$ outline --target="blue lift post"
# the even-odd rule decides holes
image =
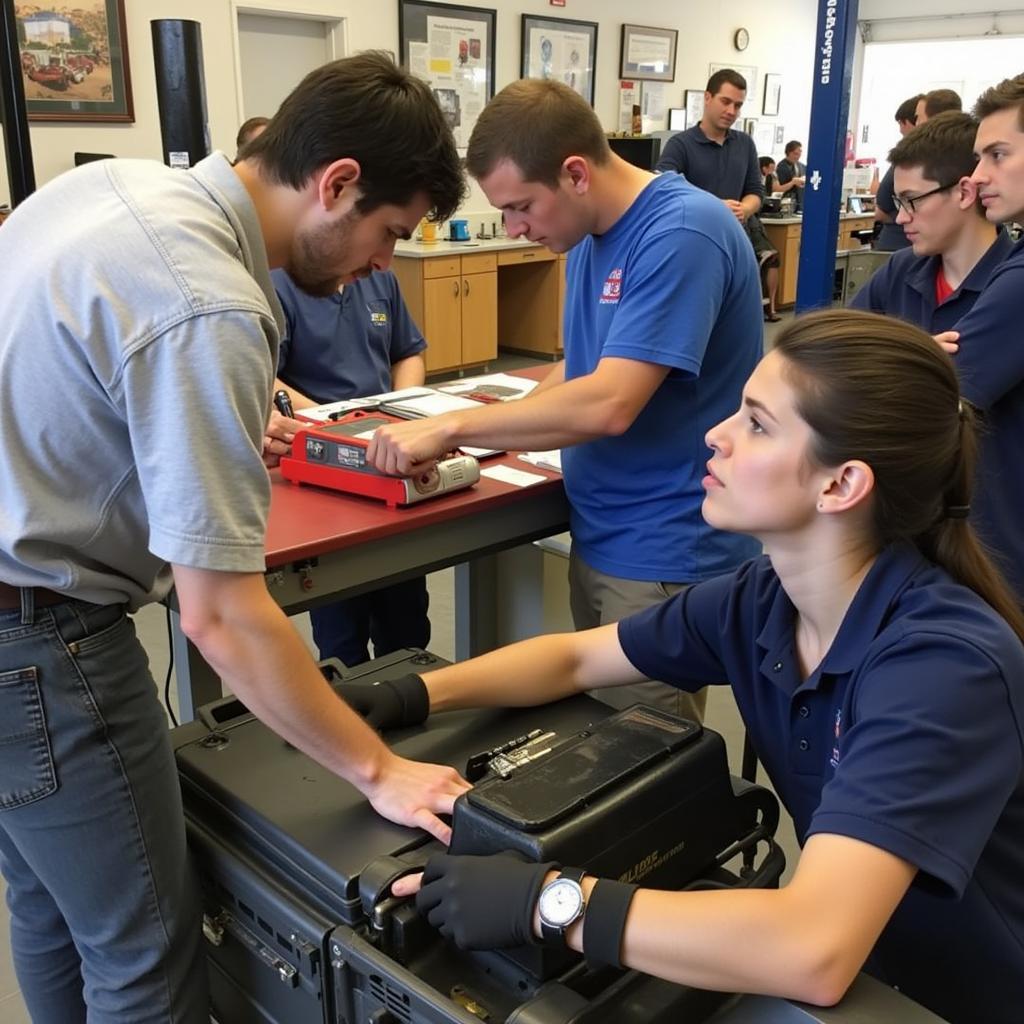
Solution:
[[[811,112],[808,142],[809,157],[804,199],[796,306],[796,313],[831,306],[835,273],[835,256],[845,151],[858,6],[858,0],[819,0]]]

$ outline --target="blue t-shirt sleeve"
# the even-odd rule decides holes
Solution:
[[[668,230],[648,236],[625,268],[620,301],[600,355],[631,359],[667,366],[693,376],[699,376],[707,345],[717,321],[733,272],[730,258],[721,245],[702,231],[683,227]]]
[[[277,294],[282,306],[285,317],[285,329],[282,333],[279,345],[277,375],[285,374],[291,353],[295,326],[295,317],[296,313],[290,284],[278,276],[279,272],[274,270],[272,276]]]
[[[392,316],[390,346],[390,363],[395,363],[424,351],[427,347],[427,343],[412,319],[401,294],[397,279],[390,274],[389,288],[390,286]]]
[[[865,667],[853,704],[854,722],[840,724],[835,773],[824,789],[807,833],[841,834],[864,841],[909,861],[928,876],[918,883],[961,896],[1020,776],[1022,765],[1021,739],[1002,671],[987,652],[960,637],[937,633],[917,632],[903,636]]]
[[[1018,248],[1018,256],[998,269],[971,309],[954,327],[960,334],[958,351],[954,357],[964,397],[980,409],[986,410],[1024,380],[1024,345],[1020,345],[1020,323],[1021,295],[1024,290],[1024,249]]]
[[[678,173],[685,174],[687,170],[686,150],[681,133],[671,137],[665,145],[655,169],[659,172],[672,171]]]
[[[660,604],[624,619],[618,624],[618,636],[623,651],[633,666],[648,678],[663,681],[684,690],[695,691],[707,685],[724,683],[727,677],[722,658],[723,628],[727,605],[735,585],[736,573],[730,573],[691,586]]]

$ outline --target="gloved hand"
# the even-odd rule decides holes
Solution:
[[[353,709],[363,716],[372,727],[379,730],[400,728],[421,724],[428,717],[430,708],[428,692],[422,678],[415,674],[409,674],[398,678],[367,683],[342,681],[334,686],[337,691]]]
[[[431,857],[424,870],[421,888],[416,897],[417,910],[444,936],[453,940],[460,949],[492,949],[526,945],[534,941],[533,920],[536,904],[546,874],[557,866],[552,863],[538,864],[527,861],[518,854],[508,852],[489,856],[458,856],[438,854]]]

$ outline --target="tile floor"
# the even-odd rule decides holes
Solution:
[[[454,657],[453,570],[446,570],[427,577],[431,597],[430,610],[433,632],[431,649],[449,661]],[[10,955],[8,921],[5,901],[0,906],[0,1023],[5,1024],[29,1024],[30,1019],[19,992]],[[710,696],[706,724],[725,736],[732,772],[739,773],[743,739],[743,728],[729,690],[715,687]],[[165,612],[162,606],[151,606],[140,611],[135,618],[140,637],[149,655],[154,677],[162,688],[168,664]],[[790,820],[785,816],[779,831],[779,840],[785,851],[790,865],[784,878],[789,878],[797,855],[797,845]],[[503,355],[491,369],[496,372],[535,364],[536,360],[523,356]],[[313,651],[307,615],[295,619],[297,627]],[[770,348],[775,334],[787,320],[787,315],[781,324],[765,325],[766,348]],[[172,682],[171,693],[172,707],[176,707],[175,689]],[[0,892],[5,888],[0,879]]]

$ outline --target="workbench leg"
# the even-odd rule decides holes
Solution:
[[[497,644],[497,572],[495,556],[484,556],[455,566],[454,608],[455,626],[455,661],[462,661],[493,649]]]
[[[186,637],[182,631],[178,612],[171,610],[171,621],[172,645],[178,696],[179,720],[181,724],[194,720],[196,709],[205,704],[218,699],[223,695],[221,681],[194,646]]]

